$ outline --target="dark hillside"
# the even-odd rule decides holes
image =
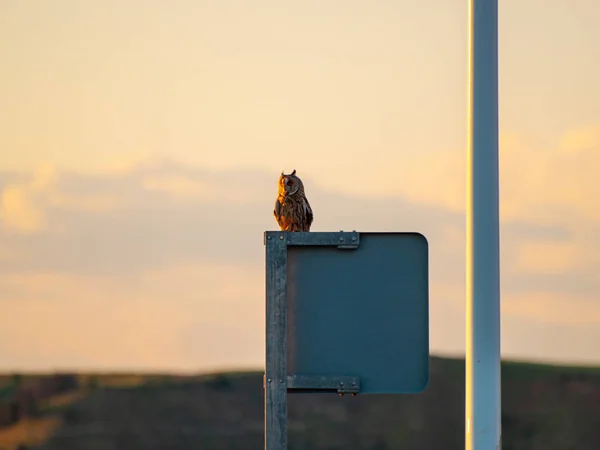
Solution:
[[[261,372],[184,378],[129,376],[129,384],[119,388],[119,376],[88,377],[86,393],[70,404],[52,410],[61,421],[46,444],[34,448],[49,450],[118,450],[157,449],[250,450],[263,448],[263,397]],[[369,450],[402,449],[425,450],[442,448],[449,450],[464,448],[464,362],[459,360],[432,358],[430,385],[423,394],[408,396],[348,396],[305,394],[290,395],[289,422],[290,450]],[[600,370],[503,363],[503,450],[600,449]]]

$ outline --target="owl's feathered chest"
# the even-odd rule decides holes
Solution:
[[[305,203],[304,199],[300,196],[285,196],[279,195],[277,200],[281,203],[282,211],[287,212],[291,212],[296,209],[302,207],[303,203]]]
[[[276,202],[276,206],[274,212],[275,217],[282,230],[291,231],[309,231],[313,218],[312,211],[309,203],[305,196],[301,195],[285,196],[279,195]]]
[[[302,220],[307,214],[307,209],[309,208],[307,200],[303,197],[297,196],[279,196],[278,200],[280,204],[280,216],[289,220],[295,219],[297,221]]]

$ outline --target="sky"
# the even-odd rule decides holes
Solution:
[[[173,0],[33,1],[1,0],[0,15],[0,370],[135,370],[196,371],[264,366],[264,231],[278,229],[272,214],[280,171],[298,170],[315,214],[312,231],[419,231],[428,238],[430,255],[430,337],[432,354],[462,356],[465,348],[465,211],[467,80],[467,2],[463,0],[377,1]],[[499,2],[500,166],[502,357],[562,363],[600,364],[600,184],[600,27],[600,3],[595,0],[506,0]]]

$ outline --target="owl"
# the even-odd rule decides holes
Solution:
[[[299,232],[309,232],[313,219],[313,213],[307,198],[305,194],[303,182],[296,174],[296,169],[291,174],[287,175],[282,172],[279,178],[278,185],[278,195],[275,203],[274,212],[274,216],[282,231]]]

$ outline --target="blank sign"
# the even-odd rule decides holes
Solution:
[[[331,246],[287,246],[287,370],[289,374],[348,376],[360,376],[360,393],[418,393],[427,387],[429,367],[428,244],[424,236],[418,233],[360,233],[360,245],[355,249],[341,249]]]

